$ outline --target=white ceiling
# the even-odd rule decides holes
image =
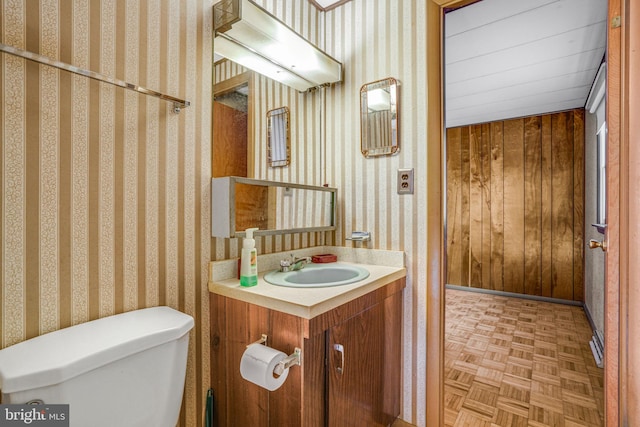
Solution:
[[[475,123],[480,123],[583,107],[605,52],[607,0],[484,0],[445,14],[445,94],[446,128]]]

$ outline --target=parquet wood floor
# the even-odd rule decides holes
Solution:
[[[473,426],[590,427],[603,425],[603,370],[596,366],[589,345],[592,333],[584,311],[579,307],[471,292],[446,289],[445,346],[445,426]]]

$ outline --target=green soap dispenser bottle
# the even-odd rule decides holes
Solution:
[[[255,248],[255,241],[253,237],[253,232],[258,230],[258,228],[250,228],[245,230],[247,234],[243,240],[243,247],[241,253],[241,259],[240,282],[241,286],[249,287],[257,285],[258,280],[257,257],[257,252]]]

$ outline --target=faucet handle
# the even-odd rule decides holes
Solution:
[[[291,266],[291,260],[289,259],[283,259],[281,260],[280,261],[280,267],[279,271],[282,272],[288,272]]]
[[[284,260],[280,260],[280,266],[283,267],[289,267],[291,264],[291,260],[287,259],[282,259]]]

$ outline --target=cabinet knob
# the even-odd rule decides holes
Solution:
[[[343,374],[344,368],[344,349],[343,345],[339,344],[334,344],[334,350],[339,352],[341,357],[341,361],[339,366],[336,368],[338,373]]]

